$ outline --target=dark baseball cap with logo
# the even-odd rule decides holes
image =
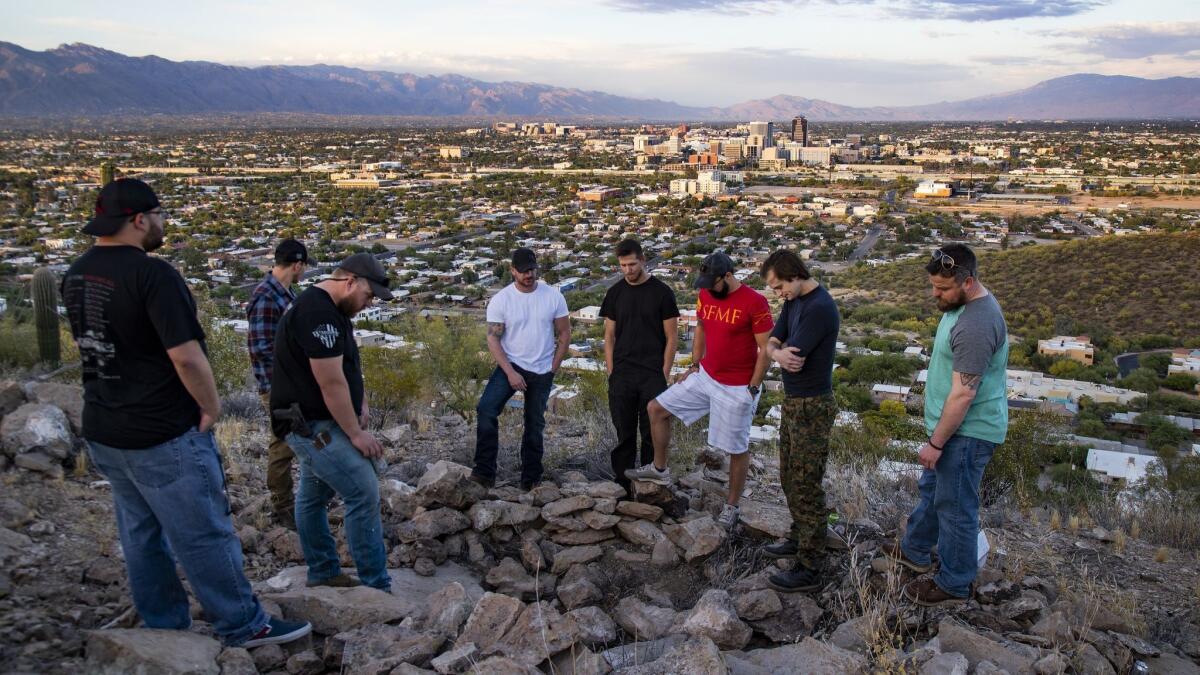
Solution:
[[[537,267],[536,257],[535,252],[528,248],[523,247],[513,250],[511,265],[519,272],[523,273]]]
[[[351,255],[339,264],[339,268],[363,278],[367,280],[375,297],[384,300],[391,300],[393,296],[390,290],[390,280],[383,266],[375,256],[369,253],[364,252]]]
[[[294,239],[284,239],[276,248],[274,254],[275,263],[282,265],[291,264],[297,262],[307,263],[308,259],[308,253],[304,244]]]
[[[81,231],[96,236],[110,236],[117,233],[129,218],[139,213],[147,212],[160,206],[160,202],[151,187],[141,180],[130,178],[122,178],[110,182],[102,188],[96,201],[93,217]]]
[[[732,259],[726,254],[722,252],[715,252],[706,257],[701,263],[699,273],[695,285],[695,289],[711,289],[717,280],[734,271],[734,265]]]

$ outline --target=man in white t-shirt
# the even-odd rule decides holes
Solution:
[[[521,488],[529,491],[542,479],[544,416],[555,375],[567,351],[570,339],[570,322],[565,298],[557,288],[537,280],[537,264],[534,252],[527,248],[518,248],[513,253],[510,267],[514,281],[490,299],[486,311],[488,349],[498,364],[484,390],[477,408],[477,441],[472,479],[488,487],[494,486],[497,472],[498,437],[498,418],[508,400],[518,391],[524,392],[524,428],[521,446]]]

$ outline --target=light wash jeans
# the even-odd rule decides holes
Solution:
[[[967,598],[978,571],[977,546],[979,527],[979,488],[984,471],[997,444],[988,441],[955,435],[947,442],[934,470],[925,469],[918,483],[921,500],[909,516],[907,530],[900,547],[908,558],[920,565],[931,564],[931,548],[936,544],[940,560],[940,569],[933,579],[937,586],[950,595]]]
[[[329,528],[327,504],[335,494],[341,498],[345,506],[344,528],[359,579],[366,585],[386,591],[390,590],[390,578],[386,566],[386,553],[380,509],[379,480],[372,462],[358,451],[333,420],[309,422],[314,436],[327,431],[332,439],[325,447],[318,449],[313,439],[290,433],[286,439],[299,461],[300,471],[299,486],[296,493],[295,514],[297,529],[308,566],[308,584],[318,583],[342,573],[335,540]]]
[[[88,440],[92,461],[111,484],[118,528],[134,603],[147,628],[186,630],[191,625],[187,595],[176,573],[176,558],[182,566],[194,592],[216,632],[227,645],[235,646],[255,636],[269,621],[244,574],[242,550],[231,521],[223,470],[213,434],[194,429],[165,443],[145,449],[118,449]]]

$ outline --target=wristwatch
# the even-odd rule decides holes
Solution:
[[[752,385],[748,385],[747,387],[752,396],[753,397],[758,395],[760,390],[760,386]]]

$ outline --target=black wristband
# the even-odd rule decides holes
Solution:
[[[940,447],[932,443],[932,438],[929,438],[927,442],[928,445],[938,451],[943,451],[943,447]]]

